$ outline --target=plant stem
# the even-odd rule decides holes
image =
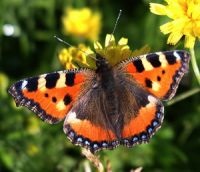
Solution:
[[[195,88],[193,89],[188,91],[181,94],[177,96],[173,99],[169,101],[165,104],[167,104],[167,106],[169,106],[178,102],[191,96],[200,92],[200,88]]]
[[[197,63],[195,55],[194,48],[190,48],[191,57],[191,61],[194,73],[196,77],[199,84],[200,86],[200,73]]]

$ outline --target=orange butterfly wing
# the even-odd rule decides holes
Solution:
[[[73,144],[78,145],[79,145],[88,149],[92,152],[94,153],[102,149],[112,149],[116,147],[120,144],[116,136],[111,130],[103,128],[100,126],[94,124],[89,120],[86,119],[82,120],[73,117],[73,113],[69,113],[67,116],[67,118],[65,120],[64,127],[64,131]]]
[[[164,108],[161,102],[154,97],[150,95],[148,97],[149,103],[144,107],[140,108],[139,112],[134,116],[134,114],[132,117],[129,122],[125,124],[122,132],[123,144],[128,147],[131,147],[137,144],[146,143],[147,143],[154,133],[160,128],[163,121],[164,115]]]
[[[63,71],[57,72],[41,75],[37,77],[28,78],[20,81],[14,84],[10,87],[9,92],[14,98],[16,102],[16,104],[21,106],[25,106],[32,111],[38,115],[43,120],[49,123],[55,123],[61,120],[65,117],[72,106],[73,103],[76,99],[80,92],[81,86],[84,82],[86,78],[86,70],[78,71],[80,70],[74,70],[70,71]]]
[[[132,58],[124,62],[126,64],[122,64],[122,66],[126,72],[132,75],[132,76],[135,80],[137,82],[147,89],[147,90],[158,98],[162,100],[166,100],[171,99],[174,95],[177,89],[179,83],[184,73],[188,72],[188,65],[190,58],[189,54],[185,51],[174,50],[176,51],[172,51],[160,52],[144,55],[137,57]]]

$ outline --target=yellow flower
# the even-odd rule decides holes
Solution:
[[[127,44],[128,43],[128,39],[126,38],[121,38],[117,44],[113,35],[107,34],[105,39],[105,43],[104,48],[99,42],[95,42],[94,45],[94,47],[97,53],[104,57],[108,60],[111,65],[114,65],[123,60],[129,58],[127,57],[131,57],[132,53],[132,52]]]
[[[63,17],[62,20],[64,27],[64,33],[68,35],[69,34],[71,34],[79,37],[88,39],[92,41],[97,40],[98,38],[101,27],[101,15],[97,12],[92,12],[91,9],[87,8],[77,9],[67,8]]]
[[[134,57],[143,54],[150,52],[148,51],[150,50],[148,46],[145,46],[138,50],[133,50],[135,51],[130,50],[130,48],[128,44],[128,39],[123,37],[116,43],[115,39],[113,35],[107,34],[106,36],[104,48],[103,47],[99,42],[95,42],[94,45],[95,51],[99,54],[101,55],[108,60],[111,65],[113,66],[121,61],[122,61],[130,57]]]
[[[193,48],[195,43],[196,38],[200,38],[200,0],[164,0],[167,2],[167,6],[155,3],[150,3],[150,11],[155,14],[160,15],[165,15],[172,19],[174,21],[171,21],[165,24],[160,27],[161,31],[165,34],[170,34],[168,38],[168,44],[172,44],[175,45],[184,35],[185,37],[185,47],[188,48]]]
[[[108,60],[111,65],[113,66],[123,60],[128,59],[126,58],[137,56],[143,54],[148,53],[150,49],[149,48],[148,46],[145,46],[138,50],[132,51],[131,51],[129,46],[128,45],[128,39],[126,38],[122,38],[116,43],[114,36],[112,35],[107,34],[105,41],[105,45],[103,46],[98,42],[94,42],[94,46],[95,52],[90,49],[89,47],[85,47],[85,46],[81,44],[78,48],[72,47],[71,47],[67,49],[62,49],[60,53],[59,54],[59,58],[61,62],[65,67],[66,69],[70,69],[78,67],[85,67],[93,69],[96,69],[96,65],[94,60],[95,58],[95,53],[97,53]]]
[[[79,44],[78,47],[74,47],[74,46],[68,48],[65,48],[60,51],[58,56],[61,63],[66,69],[72,69],[81,67],[94,68],[95,68],[95,64],[92,58],[89,57],[91,56],[95,56],[93,51],[88,47],[82,44]]]

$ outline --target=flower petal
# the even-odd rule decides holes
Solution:
[[[107,47],[113,45],[115,43],[115,39],[113,35],[111,34],[107,34],[106,36],[105,43],[105,47]]]
[[[127,45],[128,41],[128,39],[127,38],[123,38],[123,37],[118,41],[118,45]]]
[[[185,36],[185,45],[183,45],[187,48],[193,48],[195,43],[195,37],[193,36]]]
[[[103,49],[102,45],[97,41],[93,43],[95,44],[93,45],[96,50],[98,49],[100,49],[98,50]]]
[[[181,38],[183,35],[182,33],[178,32],[172,32],[169,36],[167,42],[169,44],[175,45]]]
[[[199,38],[200,38],[200,21],[199,21],[195,23],[195,28],[193,28],[194,37],[195,36]]]
[[[167,34],[173,31],[173,22],[169,22],[160,26],[160,29],[163,34]]]
[[[150,11],[155,14],[160,15],[166,15],[166,6],[160,4],[154,3],[150,3]]]
[[[191,12],[192,14],[192,19],[195,20],[199,20],[200,18],[200,4],[196,4],[193,8]],[[200,3],[200,2],[199,1],[199,3]]]

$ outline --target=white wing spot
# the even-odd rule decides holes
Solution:
[[[146,71],[149,71],[153,69],[154,68],[149,61],[148,62],[145,55],[145,58],[141,58],[142,63]]]
[[[167,63],[166,56],[162,53],[158,53],[159,57],[159,61],[161,62],[161,66],[165,68],[167,65],[168,67],[168,61]]]
[[[41,76],[38,81],[38,89],[40,89],[40,91],[45,91],[46,89],[45,85],[46,83],[46,79],[45,78],[46,74],[42,76]]]
[[[29,81],[25,80],[22,82],[21,89],[24,89],[26,86],[28,82]]]
[[[60,111],[64,110],[66,107],[66,106],[63,101],[62,99],[61,101],[60,101],[56,104],[56,108]]]
[[[66,77],[64,73],[59,72],[60,76],[61,77],[57,80],[56,87],[57,88],[67,87],[66,86],[65,81],[66,81]]]
[[[180,60],[181,59],[179,53],[178,55],[177,51],[174,51],[173,55],[176,57],[176,60]]]
[[[158,91],[160,88],[160,84],[158,82],[154,81],[152,83],[152,88],[154,91]]]
[[[70,111],[67,115],[65,119],[65,122],[68,123],[77,123],[82,121],[78,119],[77,120],[76,113],[76,112]]]
[[[157,104],[157,99],[154,97],[150,95],[148,96],[149,104],[146,106],[152,107],[150,106],[155,106],[156,102]]]

